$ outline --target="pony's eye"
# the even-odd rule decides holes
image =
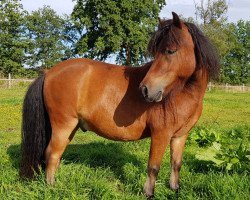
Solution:
[[[165,54],[171,55],[175,53],[176,53],[177,50],[174,50],[166,49]]]

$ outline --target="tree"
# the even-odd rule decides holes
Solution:
[[[196,16],[200,18],[202,22],[200,26],[206,34],[211,40],[217,48],[221,59],[221,70],[220,81],[223,82],[235,84],[248,83],[249,85],[250,65],[250,31],[249,22],[240,21],[236,24],[230,23],[232,24],[227,23],[227,19],[226,14],[228,8],[226,0],[206,0],[208,1],[201,0],[199,4],[196,2]]]
[[[67,15],[65,15],[64,18],[64,28],[63,32],[64,38],[65,39],[64,43],[67,47],[67,49],[65,52],[65,57],[69,58],[72,57],[76,57],[78,56],[77,51],[77,43],[80,39],[81,37],[81,35],[78,29],[73,25],[74,23],[71,17]]]
[[[213,21],[212,23],[208,24],[201,25],[202,30],[204,31],[205,35],[207,35],[217,49],[219,55],[221,59],[229,52],[233,44],[232,43],[229,36],[230,29],[227,23],[222,23],[219,21]]]
[[[223,59],[224,57],[229,51],[232,45],[231,41],[228,34],[229,28],[227,24],[227,19],[226,14],[228,6],[225,0],[206,0],[208,1],[201,0],[200,3],[195,3],[195,10],[196,18],[200,18],[201,22],[200,27],[203,31],[209,38],[217,49],[221,62],[221,73],[219,74],[223,74],[224,67],[223,63]],[[220,77],[221,81],[222,77]]]
[[[24,35],[25,30],[24,25],[24,19],[27,13],[23,9],[22,5],[21,5],[19,0],[2,0],[0,3],[0,64],[1,70],[0,68],[1,73],[6,76],[10,73],[14,75],[20,73],[23,69],[23,65],[25,58],[24,50],[27,46],[27,41]]]
[[[31,14],[26,17],[27,21],[26,25],[27,29],[27,33],[29,40],[29,46],[27,49],[26,55],[28,58],[26,63],[28,66],[42,68],[49,68],[57,62],[67,58],[68,52],[69,51],[65,40],[64,29],[65,21],[63,18],[56,14],[56,12],[48,6],[45,6],[42,8],[32,12]]]
[[[229,24],[230,30],[228,33],[230,40],[233,45],[225,56],[223,60],[224,61],[223,65],[223,69],[221,77],[222,81],[224,82],[236,84],[242,84],[240,83],[250,84],[250,23],[249,21],[243,22],[245,21],[241,20],[236,23],[238,24],[232,24],[234,23]]]
[[[74,25],[81,37],[77,42],[75,49],[76,53],[84,55],[86,57],[94,58],[100,60],[104,60],[109,56],[116,53],[116,62],[128,65],[135,65],[144,60],[150,32],[153,32],[157,23],[157,18],[161,8],[165,5],[165,0],[143,0],[145,1],[137,0],[77,0],[73,12],[71,16],[74,22]]]
[[[208,1],[201,0],[200,3],[195,3],[195,11],[196,17],[201,19],[202,23],[200,25],[201,28],[204,32],[210,39],[217,48],[221,58],[222,57],[229,51],[231,44],[230,45],[230,40],[228,38],[228,31],[226,12],[227,14],[228,6],[226,0],[206,0]]]
[[[205,0],[207,1],[201,0],[199,4],[198,2],[197,4],[195,0],[194,0],[195,4],[195,11],[196,17],[198,17],[202,20],[203,24],[209,24],[215,22],[213,21],[218,21],[222,22],[227,20],[226,14],[228,9],[228,6],[226,0]]]

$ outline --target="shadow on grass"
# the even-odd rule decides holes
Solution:
[[[107,143],[97,142],[93,142],[88,144],[72,144],[68,146],[62,158],[64,160],[64,164],[73,163],[81,163],[93,168],[102,167],[106,168],[110,168],[119,179],[123,178],[122,170],[123,166],[129,163],[133,164],[141,172],[147,171],[144,168],[143,162],[135,155],[131,153],[124,149],[122,144],[118,142],[116,143]]]
[[[143,172],[147,171],[144,169],[145,165],[137,156],[123,149],[123,145],[120,143],[108,143],[96,142],[92,142],[88,144],[70,144],[65,151],[62,157],[63,161],[65,165],[73,163],[81,163],[90,167],[94,168],[101,167],[106,168],[110,168],[119,179],[123,179],[122,170],[123,166],[129,163],[133,164],[137,168],[139,169],[139,172]],[[8,148],[7,152],[11,159],[12,164],[15,168],[19,170],[20,164],[20,145],[12,145]]]
[[[200,173],[207,174],[209,172],[221,172],[221,169],[220,169],[213,165],[213,162],[211,161],[198,160],[195,156],[194,154],[186,153],[185,151],[185,156],[184,161],[188,167],[189,169],[189,171],[191,171],[195,173]]]
[[[10,145],[8,149],[7,148],[7,153],[10,157],[12,164],[12,166],[19,170],[20,166],[21,150],[21,145]]]

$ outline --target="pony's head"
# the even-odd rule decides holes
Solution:
[[[150,68],[146,75],[140,84],[141,91],[146,101],[151,102],[159,102],[179,83],[186,83],[198,69],[205,69],[207,76],[205,77],[212,77],[218,72],[218,60],[216,52],[210,42],[194,24],[190,23],[182,22],[177,14],[173,12],[173,19],[169,20],[159,20],[158,30],[154,32],[148,46],[149,53],[154,57],[154,59]]]

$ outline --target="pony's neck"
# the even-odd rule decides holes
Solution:
[[[196,70],[189,79],[185,80],[179,80],[179,81],[171,91],[169,95],[170,98],[175,96],[178,95],[185,95],[193,96],[191,97],[198,100],[202,100],[204,96],[207,87],[208,79],[208,73],[206,69],[205,68],[201,68],[197,70]]]
[[[196,70],[190,78],[186,81],[183,91],[185,92],[190,91],[194,94],[196,98],[201,99],[199,100],[203,99],[207,87],[208,81],[208,73],[206,69],[205,68],[201,68],[197,70]]]
[[[207,87],[208,81],[208,70],[207,72],[206,68],[201,68],[197,70],[196,70],[188,81],[186,85],[190,84],[193,88],[198,90],[200,92],[205,92]]]

